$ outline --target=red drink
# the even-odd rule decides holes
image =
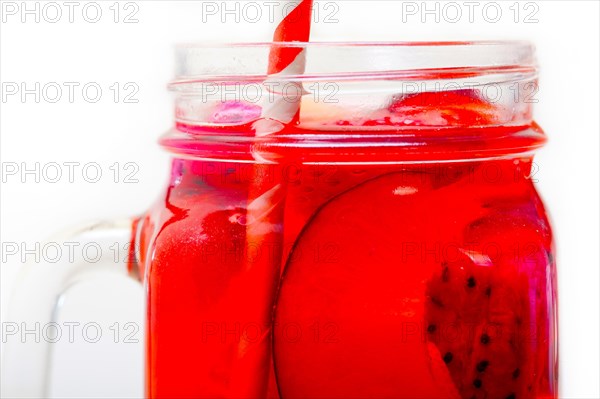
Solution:
[[[325,107],[324,118],[305,118],[265,138],[256,138],[253,125],[260,112],[244,102],[223,102],[212,115],[218,123],[180,123],[161,143],[176,154],[167,193],[139,223],[140,265],[148,287],[147,396],[154,398],[497,398],[501,399],[556,398],[556,297],[552,237],[544,206],[532,183],[532,151],[544,144],[545,136],[528,114],[487,100],[480,91],[463,89],[394,96],[385,109],[361,116],[341,117]],[[257,188],[268,193],[251,213],[247,210]],[[462,77],[450,74],[435,76],[436,80]],[[270,164],[254,162],[257,153]]]

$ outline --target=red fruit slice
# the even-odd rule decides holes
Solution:
[[[247,184],[226,182],[220,186],[218,178],[203,179],[188,172],[176,177],[169,189],[164,208],[158,219],[148,280],[149,304],[148,390],[150,397],[204,398],[226,397],[231,398],[265,397],[271,362],[271,321],[273,301],[279,275],[279,267],[267,251],[280,245],[279,221],[271,220],[259,231],[254,231],[253,242],[249,242],[248,227],[249,221]]]
[[[426,319],[428,340],[437,346],[462,398],[488,398],[515,399],[534,398],[550,394],[554,389],[549,385],[552,353],[547,345],[550,337],[552,303],[548,302],[547,294],[552,292],[551,283],[546,275],[547,258],[545,248],[548,239],[541,232],[542,217],[538,216],[533,208],[529,210],[523,208],[506,211],[497,211],[472,223],[466,230],[466,241],[477,245],[453,259],[445,259],[427,285]],[[527,257],[522,257],[518,251],[524,247],[529,248]]]
[[[399,192],[404,186],[409,192],[413,186],[421,189],[441,188],[462,179],[473,179],[480,163],[476,162],[457,163],[435,163],[424,165],[404,165],[401,169],[397,166],[381,165],[339,165],[331,164],[303,165],[300,169],[291,164],[286,175],[287,187],[284,239],[284,264],[301,230],[320,207],[336,196],[358,185],[382,175],[395,173]],[[447,201],[452,201],[454,197],[447,197]],[[457,199],[463,204],[463,199]]]
[[[424,92],[412,94],[401,95],[394,100],[388,109],[393,115],[402,115],[405,119],[404,124],[412,126],[478,126],[487,125],[493,122],[496,110],[494,106],[483,99],[475,90],[469,89],[462,90],[431,92]]]
[[[434,356],[422,333],[422,322],[425,310],[423,281],[431,267],[417,256],[404,257],[398,245],[412,241],[434,240],[435,230],[418,226],[421,219],[428,226],[436,219],[420,201],[431,192],[431,184],[422,181],[422,176],[416,176],[411,183],[401,174],[390,174],[366,182],[336,197],[320,209],[301,234],[287,264],[276,309],[274,342],[275,366],[281,397],[287,398],[458,398],[452,382],[439,357]]]
[[[150,332],[148,349],[149,393],[151,397],[213,397],[225,394],[229,389],[227,381],[236,362],[235,351],[239,340],[231,336],[225,343],[220,340],[221,326],[227,328],[239,321],[239,316],[232,304],[242,301],[231,288],[242,269],[240,250],[244,245],[245,227],[234,220],[245,211],[239,208],[215,210],[211,203],[215,199],[205,195],[206,210],[195,212],[169,205],[173,215],[166,221],[158,234],[149,277],[149,307],[148,311]],[[186,327],[181,329],[181,323],[185,323]]]
[[[463,90],[424,92],[399,95],[393,98],[391,104],[387,109],[373,113],[368,119],[352,120],[340,120],[335,123],[339,126],[362,126],[371,127],[376,126],[429,127],[460,126],[467,127],[486,126],[496,123],[501,115],[502,109],[482,98],[477,91],[470,89]]]
[[[473,127],[490,125],[497,121],[502,111],[500,108],[482,98],[477,91],[470,89],[463,90],[423,92],[399,95],[393,98],[389,107],[385,110],[381,110],[372,114],[368,119],[350,120],[340,120],[335,123],[339,126],[360,126],[371,127],[375,126],[418,127]]]
[[[336,196],[374,177],[385,173],[387,167],[375,166],[364,166],[358,165],[354,166],[329,164],[320,164],[318,165],[304,165],[300,168],[291,166],[287,178],[287,192],[285,221],[286,227],[284,231],[284,264],[301,230],[320,207]],[[412,173],[406,172],[408,180],[414,181],[416,172]],[[430,177],[423,175],[423,182],[427,181]]]
[[[522,392],[522,377],[514,378],[512,373],[530,375],[530,365],[525,358],[526,352],[517,347],[521,341],[518,321],[521,317],[521,323],[529,323],[528,311],[524,309],[518,287],[510,279],[497,281],[493,279],[491,264],[476,264],[466,256],[458,260],[450,262],[443,262],[438,273],[427,284],[426,318],[428,338],[431,342],[435,343],[455,382],[462,398],[507,398]]]
[[[468,106],[473,104],[481,106],[487,104],[481,97],[478,92],[472,89],[461,89],[463,90],[423,92],[403,94],[396,97],[388,109],[392,112],[397,113],[409,107],[430,107],[441,106],[445,107]]]

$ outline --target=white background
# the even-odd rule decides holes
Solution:
[[[71,225],[86,221],[138,214],[148,207],[163,187],[168,171],[168,157],[155,142],[172,122],[171,97],[165,87],[172,75],[174,62],[172,47],[174,43],[204,41],[269,41],[271,28],[267,14],[254,23],[243,17],[244,2],[238,3],[240,21],[235,21],[236,15],[206,15],[200,1],[135,1],[135,7],[119,4],[119,23],[114,23],[113,1],[99,1],[103,14],[98,23],[87,22],[82,15],[83,1],[73,14],[74,22],[69,22],[68,9],[60,3],[63,15],[58,23],[48,23],[42,14],[39,24],[30,15],[24,24],[20,15],[4,15],[0,31],[0,77],[3,83],[98,82],[104,94],[98,103],[87,103],[76,89],[73,104],[63,98],[59,103],[35,102],[31,95],[24,103],[17,95],[2,100],[0,115],[2,168],[12,162],[43,165],[48,162],[98,162],[105,176],[97,183],[88,183],[76,173],[74,184],[62,179],[59,183],[35,182],[32,175],[23,183],[20,175],[8,177],[1,191],[1,242],[25,243],[28,247]],[[464,15],[454,24],[455,12],[440,1],[438,22],[435,14],[422,15],[423,7],[435,10],[435,2],[415,2],[417,15],[402,14],[405,1],[336,1],[320,1],[321,18],[330,15],[330,23],[319,22],[313,26],[313,40],[452,40],[525,39],[535,42],[541,67],[540,88],[534,116],[550,137],[549,144],[536,155],[538,187],[552,216],[558,252],[560,311],[560,356],[561,398],[600,398],[598,383],[599,367],[599,118],[599,3],[595,1],[552,1],[524,2],[502,1],[495,3],[503,12],[499,21],[492,24],[497,6],[483,14],[484,2],[479,2],[470,22],[466,3],[455,1]],[[53,392],[58,397],[117,397],[141,395],[141,348],[139,344],[108,345],[93,347],[63,345],[56,356]],[[80,319],[93,312],[80,309],[92,306],[109,321],[130,320],[141,323],[141,291],[130,282],[112,281],[73,289],[63,318]],[[20,264],[15,255],[2,260],[1,306],[3,318]],[[117,82],[122,86],[130,81],[139,87],[136,104],[123,103],[124,91],[116,104],[109,86]],[[111,164],[137,163],[136,183],[114,182]],[[124,17],[134,10],[137,23],[123,23]],[[47,8],[48,18],[54,18],[54,11]],[[528,24],[524,19],[536,9]]]

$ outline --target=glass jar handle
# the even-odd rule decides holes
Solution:
[[[19,398],[41,398],[48,397],[50,356],[51,344],[47,339],[19,339],[18,330],[35,326],[47,326],[57,321],[61,298],[69,288],[76,284],[90,279],[99,272],[118,273],[139,280],[135,263],[133,234],[137,220],[126,219],[122,220],[98,222],[56,237],[47,243],[59,245],[61,241],[66,248],[79,250],[69,250],[67,255],[63,252],[59,259],[44,259],[43,255],[33,263],[26,263],[18,278],[9,304],[7,321],[2,325],[2,337],[4,349],[2,373],[2,397]]]

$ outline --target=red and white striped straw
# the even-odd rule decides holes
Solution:
[[[259,150],[252,150],[256,162],[253,167],[253,178],[249,185],[246,218],[246,249],[251,253],[256,250],[258,244],[259,254],[257,259],[247,262],[243,279],[240,280],[241,286],[237,288],[240,298],[252,297],[257,300],[237,304],[241,321],[263,325],[270,325],[272,306],[261,307],[257,308],[253,303],[271,304],[275,296],[281,269],[281,254],[266,255],[273,246],[281,248],[282,235],[280,229],[283,217],[285,190],[273,168],[266,164]],[[289,1],[280,0],[275,8],[276,16],[281,18],[275,31],[269,57],[268,74],[269,87],[274,87],[277,94],[264,101],[260,120],[253,124],[256,137],[269,135],[298,120],[299,116],[302,87],[301,83],[286,80],[284,75],[299,75],[304,72],[306,49],[301,46],[290,46],[275,44],[281,42],[307,42],[309,38],[312,7],[312,0]],[[233,398],[265,397],[271,361],[271,330],[264,332],[259,342],[250,344],[241,339],[237,352],[237,360],[230,379],[230,390],[227,396]],[[284,97],[287,91],[283,85],[295,85],[296,96],[292,99]]]
[[[309,42],[312,14],[313,0],[280,0],[274,8],[277,24],[273,37],[274,44],[270,50],[268,66],[268,79],[280,94],[273,97],[266,95],[267,99],[263,104],[260,120],[254,124],[255,136],[259,137],[275,133],[279,129],[274,129],[272,122],[283,127],[299,120],[302,86],[300,82],[287,81],[285,75],[301,75],[305,71],[306,48],[302,46],[286,46],[285,43],[297,42],[304,43]],[[247,220],[252,223],[265,214],[265,209],[272,209],[275,198],[278,197],[279,185],[270,187],[258,177],[255,181],[249,195],[249,203],[247,211]],[[287,92],[285,85],[295,85],[296,96],[291,99],[285,96]],[[265,162],[259,151],[252,150],[253,156],[257,162]],[[247,229],[248,238],[253,238],[252,229]]]
[[[279,2],[279,10],[276,9],[275,16],[281,18],[277,26],[273,36],[273,42],[308,42],[310,34],[312,4],[312,0],[303,0],[299,1],[289,1]],[[270,53],[268,73],[273,74],[281,73],[294,68],[298,68],[293,72],[303,71],[304,67],[304,51],[299,48],[289,48],[274,46]]]
[[[275,8],[275,17],[279,19],[273,37],[274,46],[270,50],[268,69],[269,78],[267,79],[280,94],[276,96],[270,101],[266,101],[263,105],[261,116],[263,120],[275,120],[285,125],[297,120],[299,116],[302,89],[302,85],[298,82],[292,82],[285,79],[286,75],[300,75],[304,72],[305,64],[306,49],[300,46],[296,47],[276,44],[295,42],[303,43],[309,41],[310,33],[313,0],[302,0],[298,1],[280,1]],[[272,129],[261,129],[261,124],[255,125],[257,137],[273,133]],[[291,98],[285,96],[289,91],[288,85],[295,86],[293,92],[298,95]],[[271,126],[267,122],[264,126]]]
[[[301,75],[305,71],[306,48],[302,46],[289,46],[285,44],[294,42],[305,43],[309,41],[312,15],[313,0],[280,0],[275,7],[275,17],[279,18],[273,37],[273,45],[270,50],[268,66],[268,81],[274,85],[279,94],[274,97],[267,95],[261,113],[261,119],[253,125],[257,137],[270,135],[278,131],[273,125],[277,125],[281,128],[299,120],[302,89],[302,83],[285,80],[286,75]],[[247,209],[247,218],[249,225],[247,232],[247,239],[257,238],[253,233],[257,227],[251,224],[260,224],[260,219],[265,217],[266,210],[272,210],[277,198],[281,198],[280,185],[270,186],[262,180],[260,166],[255,166],[255,179],[249,193],[249,203]],[[295,85],[295,95],[292,99],[286,97],[287,90],[284,85]],[[252,154],[255,160],[260,163],[266,163],[259,151],[253,150]]]

